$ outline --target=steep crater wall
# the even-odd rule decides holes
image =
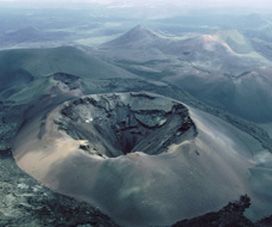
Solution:
[[[63,130],[74,139],[84,141],[79,148],[93,155],[97,155],[104,158],[113,158],[135,152],[142,152],[149,155],[156,155],[167,151],[168,147],[172,144],[177,144],[191,137],[192,139],[196,134],[196,128],[192,120],[189,115],[188,110],[184,105],[173,101],[152,96],[148,94],[141,95],[141,94],[130,93],[123,96],[119,96],[114,94],[84,97],[67,103],[61,110],[61,116],[57,122],[59,129]],[[163,101],[165,106],[161,106]]]

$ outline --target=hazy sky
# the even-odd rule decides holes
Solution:
[[[158,4],[160,5],[165,4],[169,5],[170,4],[191,7],[193,8],[198,7],[237,7],[242,8],[240,7],[253,8],[272,8],[272,0],[0,0],[0,3],[18,4],[23,5],[23,4],[30,5],[38,5],[36,4],[43,5],[54,6],[58,5],[59,6],[63,4],[68,4],[93,3],[97,3],[107,5],[124,6],[128,6],[139,5],[137,6],[146,5],[152,5]]]

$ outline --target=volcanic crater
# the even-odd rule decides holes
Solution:
[[[258,182],[261,178],[248,180],[249,167],[252,169],[252,162],[248,157],[248,150],[241,141],[252,141],[245,134],[227,123],[209,114],[185,105],[179,101],[147,92],[129,92],[123,93],[97,94],[84,96],[69,100],[61,104],[25,125],[17,136],[14,146],[13,154],[19,167],[51,189],[60,193],[89,203],[108,215],[118,224],[122,226],[150,226],[169,225],[179,220],[204,213],[208,210],[215,210],[243,194],[250,192],[253,180]],[[256,194],[248,194],[254,199],[259,198]]]
[[[150,155],[157,155],[166,152],[168,147],[172,144],[181,143],[184,139],[186,134],[192,136],[196,135],[196,128],[192,120],[189,115],[188,110],[184,105],[161,97],[156,97],[146,93],[129,93],[121,95],[113,94],[93,95],[85,97],[66,103],[60,112],[61,116],[57,122],[60,130],[63,130],[74,139],[82,141],[79,148],[85,151],[91,155],[96,155],[102,158],[114,158],[136,152],[141,152]]]

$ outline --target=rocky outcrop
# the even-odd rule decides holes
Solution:
[[[257,222],[256,221],[256,226],[259,227],[271,227],[272,225],[272,214],[271,216],[264,218]]]
[[[15,226],[26,227],[32,226],[39,227],[51,227],[62,226],[73,227],[80,226],[113,227],[117,226],[110,218],[103,214],[97,209],[86,203],[77,201],[71,198],[55,193],[44,187],[21,171],[16,165],[12,157],[2,156],[0,153],[0,201],[0,226],[15,227]]]
[[[77,76],[70,74],[60,72],[53,74],[51,77],[56,81],[60,82],[64,84],[70,89],[72,90],[81,88],[81,80],[79,76]]]
[[[190,219],[186,219],[176,223],[171,227],[268,227],[272,226],[272,216],[263,219],[254,223],[245,216],[244,213],[250,206],[252,204],[248,195],[240,196],[240,200],[233,202],[231,202],[223,208],[217,212],[213,212],[205,214],[201,216]]]

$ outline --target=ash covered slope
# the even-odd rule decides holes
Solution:
[[[99,48],[98,52],[125,69],[145,78],[151,78],[166,81],[180,87],[198,99],[210,105],[215,106],[248,120],[258,122],[267,122],[271,121],[272,101],[271,91],[272,83],[271,74],[272,68],[271,60],[265,57],[264,51],[262,52],[255,50],[249,39],[237,31],[229,30],[217,32],[209,34],[186,34],[179,37],[155,33],[145,28],[138,26],[120,37],[110,42],[106,43]]]
[[[98,79],[99,78],[113,78],[117,77],[122,78],[131,78],[135,77],[130,73],[120,68],[107,63],[74,47],[68,46],[63,47],[38,49],[21,49],[0,51],[0,76],[1,84],[0,86],[1,90],[14,87],[16,86],[16,90],[20,84],[25,85],[37,78],[41,77],[45,77],[55,73],[62,72],[71,74],[86,78]]]
[[[111,94],[85,96],[76,100],[64,103],[48,114],[43,122],[38,119],[25,125],[17,137],[14,149],[14,155],[18,165],[28,173],[52,189],[67,195],[86,201],[99,208],[119,224],[130,226],[165,225],[170,225],[178,220],[199,215],[219,208],[244,193],[248,193],[253,199],[259,201],[252,208],[252,213],[256,216],[271,213],[271,205],[267,203],[266,197],[271,197],[269,182],[269,173],[258,165],[269,165],[269,163],[260,163],[253,153],[263,148],[253,138],[223,121],[209,114],[191,108],[187,109],[181,102],[148,93],[116,93]],[[271,157],[270,153],[264,151],[264,155]],[[265,189],[258,185],[267,185]]]

